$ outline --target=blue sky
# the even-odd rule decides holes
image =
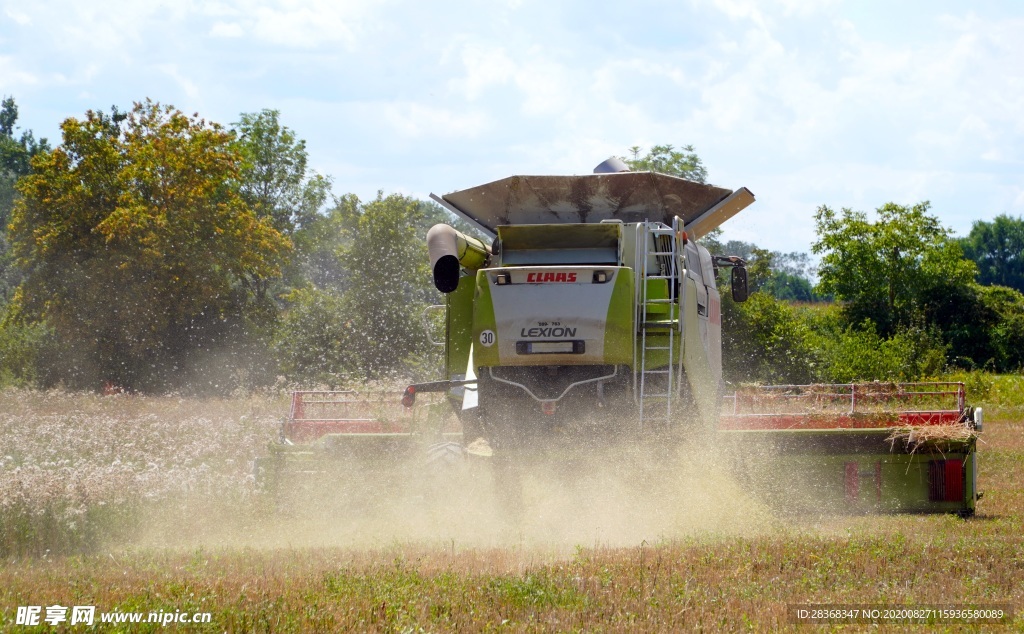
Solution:
[[[0,92],[18,100],[21,127],[58,142],[58,123],[67,117],[150,98],[228,125],[241,113],[274,107],[308,145],[311,167],[333,179],[335,192],[370,198],[379,190],[427,197],[517,174],[586,173],[610,155],[623,155],[631,145],[693,144],[708,167],[710,182],[729,188],[748,186],[759,201],[725,225],[726,236],[782,251],[807,250],[814,239],[813,212],[820,205],[870,210],[890,201],[908,204],[930,199],[933,212],[957,233],[966,233],[974,220],[1024,213],[1024,7],[1016,2],[728,0],[611,3],[506,0],[451,2],[288,0],[160,1],[0,0]]]

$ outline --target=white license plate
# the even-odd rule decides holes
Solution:
[[[530,342],[530,351],[535,354],[540,353],[572,353],[574,350],[574,346],[572,341],[567,341],[563,342]]]

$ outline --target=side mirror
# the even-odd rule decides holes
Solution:
[[[745,302],[748,297],[748,280],[746,267],[741,266],[732,267],[731,278],[731,287],[732,297],[735,302],[740,303]]]

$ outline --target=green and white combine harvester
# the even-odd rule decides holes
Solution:
[[[490,239],[482,240],[438,224],[426,234],[434,283],[444,296],[445,374],[442,380],[409,386],[401,400],[408,409],[423,392],[442,396],[462,427],[446,428],[434,402],[432,422],[402,425],[399,418],[363,425],[343,415],[305,422],[294,414],[285,425],[283,453],[322,452],[328,448],[401,443],[407,452],[428,446],[434,458],[474,454],[504,465],[537,457],[554,438],[572,438],[584,448],[599,437],[640,444],[651,438],[698,452],[716,447],[754,491],[787,509],[850,512],[947,512],[971,516],[978,500],[976,442],[982,411],[966,406],[963,384],[947,383],[746,387],[727,397],[722,379],[721,304],[716,277],[719,269],[730,268],[732,299],[741,302],[748,296],[745,263],[738,257],[712,255],[698,240],[755,201],[746,187],[734,191],[654,172],[631,172],[618,159],[608,159],[590,174],[574,176],[515,176],[433,198]]]

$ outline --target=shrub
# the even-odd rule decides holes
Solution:
[[[725,300],[723,331],[723,364],[728,372],[727,377],[731,381],[774,383],[806,383],[814,381],[816,361],[806,320],[795,307],[766,293],[757,292],[751,295],[748,301],[738,307],[729,300]]]
[[[889,339],[879,335],[872,321],[867,320],[858,327],[846,326],[841,308],[835,305],[795,306],[760,292],[752,294],[744,305],[736,305],[725,299],[723,314],[723,361],[726,378],[731,381],[769,383],[847,382],[881,380],[914,380],[941,372],[945,366],[947,347],[938,331],[920,326],[899,328]]]
[[[24,387],[38,385],[57,351],[52,343],[52,332],[44,322],[29,323],[17,317],[11,304],[0,309],[0,387]]]
[[[298,289],[287,295],[291,305],[284,315],[275,337],[274,346],[282,371],[287,379],[304,385],[322,385],[334,388],[346,383],[352,371],[358,368],[358,360],[349,343],[354,334],[353,322],[346,315],[345,304],[341,296],[334,292],[314,289]]]
[[[820,377],[822,381],[842,383],[861,381],[886,380],[912,381],[941,371],[945,364],[946,348],[937,334],[918,327],[900,330],[887,340],[876,333],[872,322],[866,322],[859,328],[845,328],[827,327],[815,333],[816,346],[819,356]]]

